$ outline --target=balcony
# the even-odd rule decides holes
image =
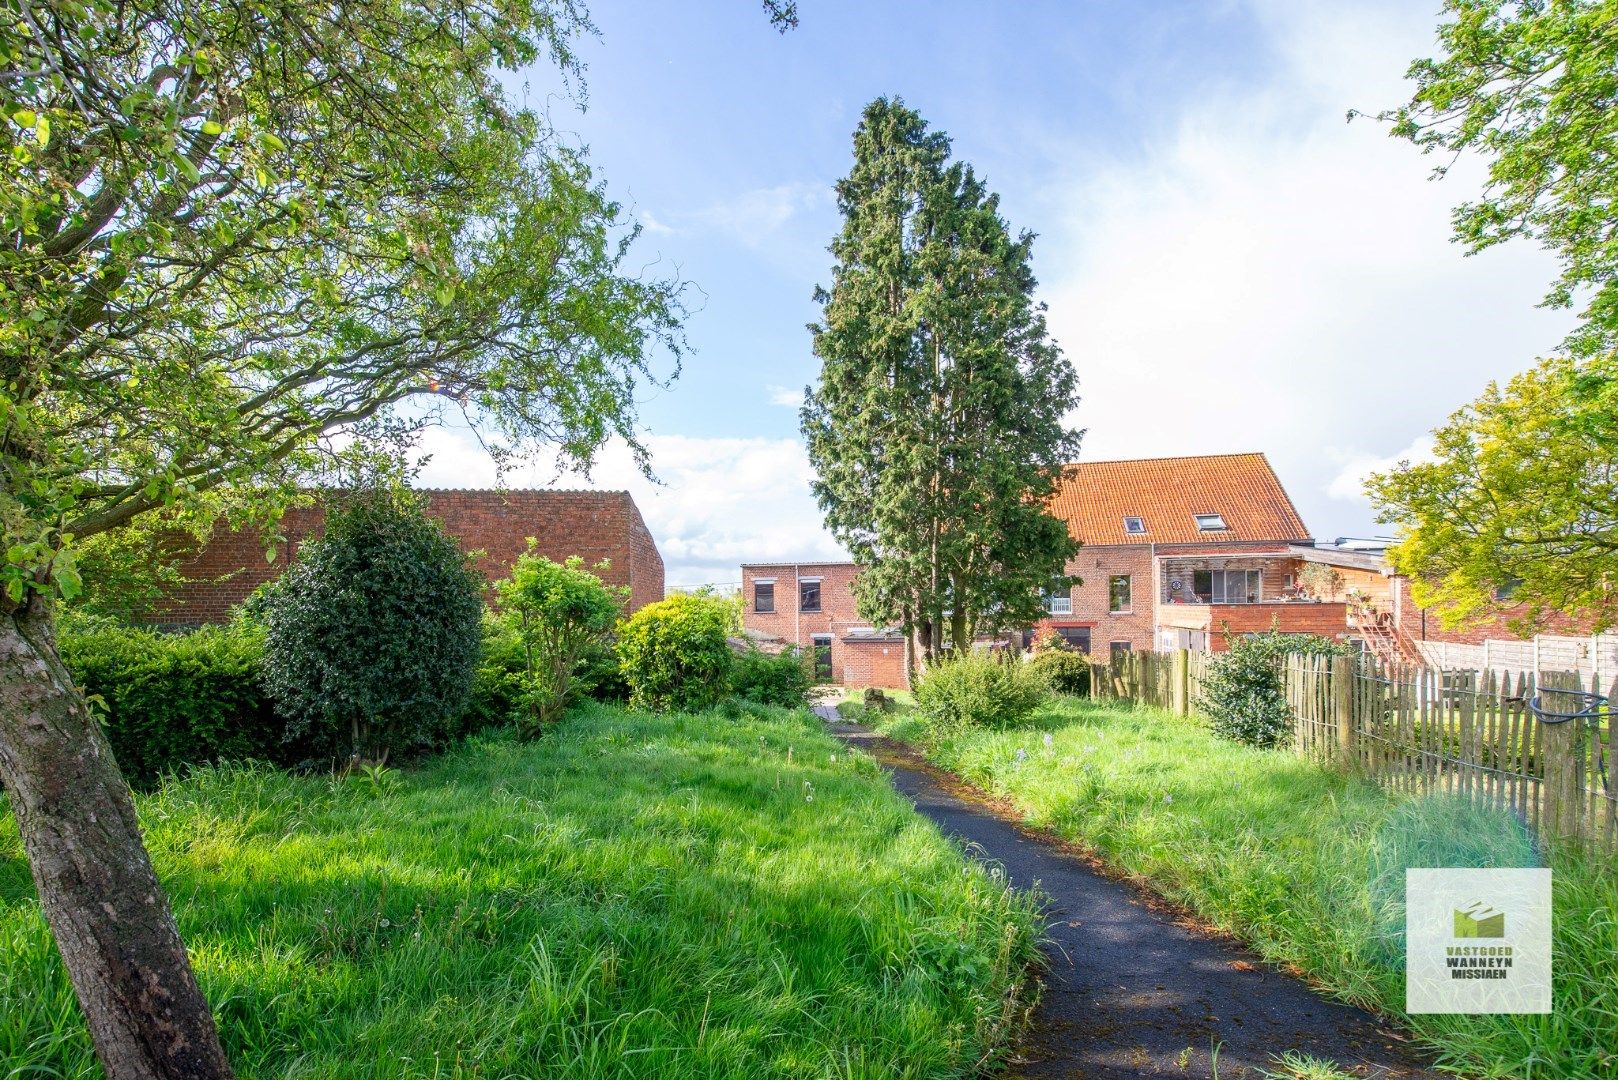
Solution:
[[[1224,651],[1223,634],[1263,633],[1274,627],[1284,633],[1308,633],[1331,637],[1342,635],[1348,628],[1348,603],[1290,599],[1277,599],[1246,603],[1191,603],[1171,602],[1160,605],[1157,612],[1157,623],[1160,629],[1200,635],[1190,641],[1204,642],[1211,651]]]

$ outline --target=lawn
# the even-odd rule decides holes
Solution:
[[[658,717],[589,704],[536,744],[482,738],[416,771],[338,780],[239,767],[204,771],[139,799],[140,817],[232,1059],[243,1077],[810,1077],[971,1076],[1003,1050],[1028,1008],[1027,967],[1038,958],[1035,903],[956,850],[893,791],[869,759],[843,751],[806,713],[772,710]],[[0,818],[0,1076],[87,1077],[99,1075],[66,979],[39,912],[9,814]]]
[[[1515,820],[1452,801],[1388,793],[1369,782],[1323,769],[1287,751],[1257,751],[1213,736],[1198,720],[1150,710],[1059,697],[1025,726],[1009,731],[973,731],[956,740],[929,744],[917,715],[906,710],[874,721],[890,734],[922,745],[934,762],[980,787],[1012,800],[1031,822],[1086,845],[1114,865],[1255,945],[1268,958],[1300,969],[1345,999],[1393,1013],[1465,1075],[1581,1078],[1618,1076],[1618,879],[1610,867],[1562,853],[1555,858],[1555,1013],[1542,1016],[1405,1016],[1402,964],[1403,884],[1406,866],[1534,865],[1534,848]]]

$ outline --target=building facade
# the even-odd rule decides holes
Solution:
[[[852,585],[860,567],[850,562],[743,564],[741,585],[744,604],[744,628],[751,639],[766,649],[795,647],[814,658],[817,679],[853,687],[899,687],[905,685],[903,637],[888,628],[876,627],[858,618]]]
[[[478,568],[491,583],[507,575],[514,560],[527,549],[528,537],[536,538],[540,553],[558,562],[577,554],[591,567],[607,561],[604,581],[630,589],[629,612],[664,598],[664,565],[656,544],[629,492],[607,491],[434,489],[425,492],[428,515],[437,519],[464,551],[479,551]],[[323,534],[325,511],[318,506],[290,510],[280,524],[281,541],[275,545],[275,559],[267,562],[263,538],[257,530],[234,530],[221,526],[204,545],[185,554],[178,567],[186,579],[153,614],[153,621],[165,625],[185,626],[227,620],[231,609],[262,583],[280,576],[303,542]]]

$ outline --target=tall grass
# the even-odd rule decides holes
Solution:
[[[1404,870],[1410,866],[1535,866],[1535,846],[1516,819],[1451,799],[1413,798],[1315,765],[1289,752],[1256,750],[1213,736],[1196,718],[1060,698],[1016,731],[974,731],[927,745],[936,763],[1014,801],[1032,821],[1093,848],[1109,862],[1151,882],[1156,889],[1254,944],[1267,958],[1302,969],[1344,998],[1398,1015],[1451,1066],[1467,1075],[1584,1078],[1618,1076],[1618,878],[1613,869],[1566,851],[1554,856],[1554,1012],[1547,1015],[1405,1016],[1402,954]],[[884,722],[889,734],[917,741],[923,731],[916,717],[901,715]]]
[[[1033,901],[961,855],[894,793],[874,765],[828,739],[805,713],[757,708],[729,719],[716,714],[658,717],[589,705],[536,745],[479,739],[417,773],[359,776],[344,782],[245,768],[209,769],[138,800],[142,823],[232,1059],[243,1077],[944,1077],[969,1075],[1000,1052],[1027,1004],[1023,976],[1037,954]],[[71,992],[39,912],[9,815],[0,821],[0,1076],[89,1077],[98,1074]]]

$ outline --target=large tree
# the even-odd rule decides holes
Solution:
[[[0,21],[0,220],[0,516],[5,536],[0,595],[0,774],[42,901],[104,1067],[111,1077],[223,1077],[230,1070],[138,830],[132,803],[103,736],[56,653],[54,601],[79,589],[74,545],[156,511],[219,495],[245,517],[272,518],[304,474],[315,439],[376,414],[425,417],[424,402],[467,410],[498,450],[548,443],[584,465],[614,435],[637,450],[633,401],[661,343],[679,352],[680,286],[623,270],[633,231],[577,153],[504,95],[493,72],[550,57],[565,80],[578,73],[569,42],[589,25],[573,0],[420,6],[393,0],[26,0]]]
[[[1618,494],[1614,488],[1618,449],[1618,208],[1618,4],[1611,0],[1446,0],[1437,56],[1414,61],[1408,74],[1416,86],[1408,103],[1382,114],[1394,134],[1443,157],[1435,172],[1441,176],[1462,156],[1476,156],[1488,166],[1484,190],[1453,210],[1454,237],[1472,254],[1516,238],[1533,239],[1558,256],[1562,271],[1543,301],[1551,307],[1585,306],[1562,359],[1547,360],[1460,410],[1436,433],[1436,461],[1401,465],[1368,485],[1383,520],[1400,526],[1403,540],[1390,553],[1395,565],[1414,578],[1417,600],[1435,604],[1452,624],[1494,613],[1505,593],[1522,606],[1517,623],[1525,630],[1540,626],[1555,611],[1580,615],[1604,627],[1614,624],[1613,589],[1618,586]]]
[[[1415,60],[1408,73],[1415,86],[1410,102],[1380,115],[1392,123],[1391,133],[1443,158],[1435,173],[1442,176],[1457,158],[1474,154],[1487,164],[1487,185],[1479,198],[1462,203],[1453,212],[1455,237],[1471,254],[1518,237],[1535,240],[1558,256],[1562,272],[1544,300],[1551,307],[1585,303],[1580,324],[1566,342],[1573,356],[1592,356],[1618,349],[1618,232],[1614,217],[1618,196],[1618,5],[1614,0],[1444,0],[1445,20],[1438,27],[1439,56]]]
[[[1508,597],[1519,629],[1532,633],[1558,612],[1589,621],[1597,632],[1618,624],[1618,362],[1611,356],[1580,362],[1564,358],[1546,360],[1502,386],[1493,385],[1436,431],[1434,459],[1402,465],[1368,481],[1382,520],[1399,526],[1402,541],[1389,553],[1395,568],[1410,577],[1416,602],[1436,606],[1440,618],[1452,626],[1497,613]]]
[[[854,137],[854,167],[836,188],[844,225],[832,244],[833,284],[815,295],[824,312],[810,330],[822,369],[819,384],[809,392],[801,417],[817,476],[812,485],[831,529],[863,566],[857,594],[863,618],[901,626],[924,662],[946,643],[965,649],[975,633],[1028,624],[1041,616],[1044,592],[1062,581],[1076,545],[1046,507],[1065,463],[1075,457],[1080,437],[1062,422],[1077,402],[1075,373],[1049,335],[1029,264],[1033,234],[1014,234],[999,212],[999,200],[967,164],[950,161],[950,141],[899,100],[879,99],[867,106]]]

